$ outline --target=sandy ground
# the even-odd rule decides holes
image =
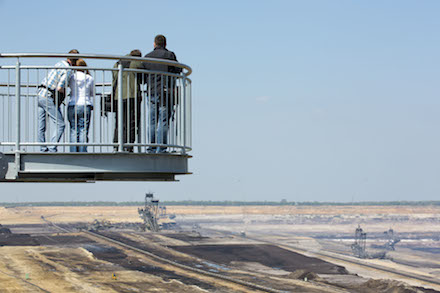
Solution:
[[[179,216],[195,216],[199,215],[205,218],[209,215],[211,219],[224,216],[240,219],[246,217],[248,221],[257,220],[262,216],[275,216],[274,220],[282,220],[292,218],[301,215],[303,220],[312,219],[318,216],[338,217],[340,222],[349,221],[356,218],[360,220],[372,218],[387,219],[390,221],[397,221],[401,217],[406,217],[409,215],[414,219],[421,221],[431,218],[437,218],[440,213],[440,206],[415,207],[401,206],[344,206],[340,207],[328,206],[234,206],[230,207],[204,206],[167,206],[167,210],[169,214],[175,214]],[[58,223],[69,222],[90,222],[96,219],[107,219],[113,222],[140,222],[136,206],[110,207],[87,207],[20,207],[10,208],[0,207],[0,222],[3,224],[24,224],[41,223],[41,215],[52,221]],[[435,231],[440,231],[440,225],[429,227],[419,227]]]
[[[222,245],[235,247],[258,244],[260,240],[308,250],[311,257],[318,251],[332,251],[351,257],[350,246],[355,228],[359,225],[369,234],[367,249],[373,244],[381,243],[383,231],[393,228],[403,239],[385,260],[364,260],[372,263],[416,274],[440,278],[440,253],[435,253],[435,248],[440,248],[440,207],[376,206],[361,207],[357,206],[334,207],[330,206],[309,207],[297,206],[256,206],[234,207],[190,206],[167,206],[168,214],[175,214],[181,231],[187,231],[177,237],[172,235],[175,231],[148,234],[122,232],[120,235],[135,242],[148,244],[149,249],[186,261],[213,256],[205,255],[197,247],[208,249],[210,245]],[[76,244],[67,240],[62,245],[52,238],[40,246],[0,246],[0,292],[91,292],[251,292],[241,288],[223,284],[212,285],[212,280],[207,279],[191,284],[191,278],[198,278],[181,272],[185,277],[171,277],[178,272],[169,267],[162,267],[163,274],[153,274],[149,271],[160,264],[125,250],[126,263],[113,261],[110,254],[102,258],[98,258],[88,250],[84,243]],[[222,258],[230,273],[250,274],[255,278],[278,284],[283,284],[288,288],[302,288],[303,292],[412,292],[400,283],[394,283],[385,291],[380,289],[383,285],[350,275],[340,275],[336,276],[321,274],[315,283],[298,280],[291,266],[279,267],[267,261],[252,259],[252,255],[268,253],[268,249],[257,252],[251,252],[245,257],[239,258],[241,252],[236,252],[237,257],[228,258],[228,251],[221,256],[217,249],[212,264]],[[0,224],[11,227],[12,233],[29,233],[43,238],[57,233],[41,217],[58,224],[91,223],[94,219],[107,220],[113,223],[141,223],[135,206],[121,207],[32,207],[0,208]],[[340,261],[336,264],[343,266],[351,273],[373,279],[396,279],[407,282],[414,286],[423,286],[427,284],[411,281],[388,274],[384,274]],[[140,262],[145,269],[134,269],[129,266]],[[77,239],[80,234],[72,234],[73,239]],[[114,272],[118,280],[111,279]],[[196,246],[185,250],[184,246]],[[179,252],[172,247],[181,247]],[[325,285],[323,279],[330,284]]]
[[[8,208],[0,207],[0,223],[4,225],[11,224],[33,224],[44,223],[40,216],[42,216],[55,223],[89,222],[91,222],[95,219],[101,220],[106,219],[110,220],[113,222],[141,222],[137,212],[137,207],[131,206],[129,207],[24,207]]]
[[[114,292],[124,292],[128,289],[133,292],[150,292],[147,288],[152,288],[151,292],[172,292],[176,290],[183,292],[203,292],[203,290],[177,282],[165,282],[160,278],[150,275],[130,270],[125,270],[106,262],[95,259],[90,253],[81,248],[24,247],[0,247],[0,270],[9,274],[0,273],[1,292],[40,292],[37,286],[51,292],[95,292],[99,293]],[[112,279],[113,274],[117,275],[117,280]],[[36,286],[30,285],[29,283],[35,284]]]

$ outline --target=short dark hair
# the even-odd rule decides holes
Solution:
[[[166,37],[163,35],[157,35],[155,38],[154,43],[155,41],[156,46],[165,48],[166,46]]]
[[[141,57],[142,55],[141,51],[137,49],[135,49],[130,52],[130,56]]]
[[[76,66],[76,63],[78,59],[74,58],[68,58],[68,60],[70,60],[72,66]],[[79,51],[77,49],[73,49],[68,52],[70,54],[79,54]]]

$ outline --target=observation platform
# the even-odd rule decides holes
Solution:
[[[191,157],[192,126],[191,97],[191,68],[184,64],[167,60],[124,56],[88,54],[0,53],[0,182],[84,182],[107,181],[175,181],[177,175],[189,174],[188,161]],[[88,121],[82,127],[78,122],[81,111],[86,109],[85,105],[72,104],[72,87],[79,86],[75,81],[67,84],[65,101],[60,104],[54,99],[55,107],[60,109],[61,116],[65,129],[59,141],[50,140],[60,123],[51,120],[48,104],[41,105],[42,96],[41,89],[42,80],[48,79],[55,70],[68,74],[72,81],[77,73],[87,71],[93,79],[93,87],[89,97],[93,107]],[[55,67],[56,63],[68,59],[84,59],[88,66]],[[89,128],[87,139],[78,128]],[[46,131],[41,130],[43,116],[46,121]],[[46,141],[41,140],[41,133],[45,133]],[[55,147],[57,152],[47,152],[47,148],[53,151]],[[85,148],[87,152],[77,152]],[[138,67],[129,66],[130,62]],[[50,99],[47,94],[42,98]]]

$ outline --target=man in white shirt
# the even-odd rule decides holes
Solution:
[[[38,88],[38,143],[46,143],[46,138],[45,134],[46,130],[46,117],[49,117],[52,122],[56,125],[55,130],[51,138],[51,143],[59,142],[65,129],[64,118],[60,110],[61,103],[58,97],[65,94],[66,81],[70,78],[71,71],[68,67],[76,65],[76,59],[68,59],[59,62],[55,65],[56,69],[52,69],[47,76],[43,79]],[[39,149],[43,152],[57,152],[57,146],[51,146],[41,145]],[[71,50],[68,54],[77,54],[79,53],[76,49]]]

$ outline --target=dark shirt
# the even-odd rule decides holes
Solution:
[[[148,84],[151,91],[151,95],[156,96],[160,96],[164,92],[171,92],[171,89],[177,86],[175,84],[176,80],[174,77],[170,77],[163,79],[161,74],[153,74],[149,75],[146,75],[144,82]],[[177,61],[176,55],[172,52],[162,47],[155,47],[154,50],[144,56],[146,58],[164,59],[168,60]],[[148,70],[175,73],[181,73],[183,68],[168,65],[143,62],[143,68]]]
[[[146,58],[165,59],[175,61],[177,61],[176,54],[175,56],[174,52],[170,51],[165,48],[161,47],[155,47],[154,50],[144,56]],[[182,68],[177,67],[173,66],[170,66],[159,64],[148,63],[144,62],[144,68],[149,70],[160,71],[168,72],[173,73],[178,73],[182,72]]]

